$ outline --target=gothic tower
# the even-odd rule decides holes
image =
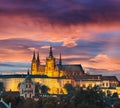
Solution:
[[[49,55],[46,59],[45,73],[46,75],[50,77],[54,77],[55,65],[55,59],[53,55],[52,48],[51,46],[50,48]]]
[[[59,64],[59,66],[62,66],[62,61],[61,54],[60,52]]]
[[[62,60],[61,54],[60,52],[59,65],[58,63],[59,69],[59,77],[61,77],[65,75],[64,70],[63,72]]]
[[[38,50],[37,57],[37,61],[36,59],[37,65],[37,72],[39,72],[40,68],[40,61],[39,56],[39,52]]]
[[[33,53],[33,57],[31,67],[31,74],[33,75],[37,74],[37,61],[35,55],[35,50]]]

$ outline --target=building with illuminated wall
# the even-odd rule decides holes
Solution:
[[[108,90],[112,92],[112,93],[116,92],[120,94],[120,87],[118,87],[119,83],[118,79],[114,76],[110,76],[94,75],[89,75],[85,73],[84,72],[84,71],[81,64],[77,64],[77,65],[72,64],[64,65],[62,62],[62,58],[60,53],[59,63],[57,65],[56,60],[53,54],[52,47],[50,47],[49,55],[46,59],[46,64],[44,65],[40,64],[39,53],[37,53],[37,58],[34,50],[31,66],[31,72],[30,76],[32,79],[32,81],[38,83],[48,86],[50,89],[49,93],[52,94],[67,94],[66,90],[64,89],[64,85],[70,83],[68,84],[72,84],[75,87],[79,86],[84,88],[98,86],[104,91],[107,92]],[[0,82],[4,82],[3,83],[6,91],[12,90],[10,91],[18,91],[18,84],[22,82],[23,82],[27,75],[20,74],[18,75],[0,75]]]
[[[80,76],[84,75],[84,71],[81,65],[81,64],[74,65],[74,64],[63,65],[62,62],[62,58],[60,53],[59,63],[57,64],[56,65],[56,60],[53,54],[52,47],[50,47],[49,55],[46,59],[46,63],[47,64],[43,65],[40,63],[39,54],[38,52],[37,56],[37,58],[34,50],[33,57],[31,65],[31,74],[34,75],[45,75],[49,77],[69,77],[76,76]]]

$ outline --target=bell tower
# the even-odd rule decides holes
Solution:
[[[35,55],[35,50],[33,53],[33,57],[31,67],[31,73],[32,75],[37,74],[37,61]]]
[[[46,59],[46,63],[45,70],[45,74],[50,77],[54,77],[55,65],[55,59],[53,55],[52,49],[51,45],[50,48],[49,55]]]

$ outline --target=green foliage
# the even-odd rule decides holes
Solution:
[[[46,97],[48,98],[44,98],[43,101],[43,105],[44,107],[42,108],[56,108],[57,102],[56,98],[52,97]]]
[[[41,86],[39,82],[35,83],[35,94],[36,96],[39,95],[40,86]]]
[[[64,85],[64,87],[67,91],[69,95],[70,93],[75,91],[75,88],[72,86],[73,85],[68,83]]]
[[[3,92],[4,90],[4,86],[3,82],[0,82],[0,92]]]
[[[114,107],[112,108],[120,108],[120,101],[116,101],[114,104]]]
[[[69,101],[74,95],[75,93],[75,88],[72,86],[73,85],[68,83],[64,85],[64,87],[67,91],[68,94],[65,98],[65,100]]]
[[[43,84],[40,88],[41,90],[41,94],[48,94],[48,92],[50,89],[48,86],[44,85]]]
[[[41,85],[41,84],[37,82],[36,84],[35,82],[35,92],[36,96],[39,96],[39,94],[48,94],[48,91],[51,89],[49,87],[45,85]],[[40,91],[42,92],[39,92]]]
[[[99,88],[95,87],[91,89],[87,88],[89,89],[84,90],[81,88],[78,90],[77,90],[75,95],[72,100],[73,104],[74,104],[75,108],[104,108],[104,106],[106,106],[104,102],[104,94],[102,94],[101,90]]]
[[[17,85],[18,91],[20,88],[20,84],[22,83],[18,83],[18,87]]]
[[[115,98],[119,99],[118,98],[118,93],[116,92],[117,93],[113,93],[112,97]]]
[[[68,95],[60,95],[57,97],[40,97],[38,101],[36,101],[33,99],[26,99],[26,100],[23,98],[17,97],[6,95],[6,94],[1,96],[7,103],[11,102],[12,104],[12,108],[120,108],[120,102],[118,98],[118,96],[115,92],[112,96],[105,96],[105,95],[101,90],[100,88],[96,86],[92,88],[83,89],[79,87],[75,88],[70,84],[67,84],[64,86],[68,92]],[[44,89],[42,89],[46,91],[41,93],[47,93],[46,86],[43,86]],[[38,87],[40,90],[42,86],[39,84],[38,83]],[[114,104],[114,107],[112,107],[110,106]]]

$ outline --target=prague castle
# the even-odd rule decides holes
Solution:
[[[45,65],[41,64],[40,60],[39,53],[36,54],[34,50],[33,55],[33,56],[31,64],[31,69],[30,76],[33,82],[48,86],[50,89],[49,93],[52,94],[65,94],[67,93],[63,86],[66,84],[71,84],[75,87],[82,87],[84,88],[98,86],[105,92],[109,91],[108,90],[112,93],[113,93],[117,92],[120,97],[120,90],[119,83],[118,79],[114,76],[110,76],[94,75],[90,75],[85,73],[83,69],[81,64],[70,64],[64,65],[62,62],[62,58],[60,53],[59,62],[60,63],[56,63],[56,60],[53,54],[52,47],[50,47],[48,57],[46,57],[46,63]],[[27,75],[19,74],[15,75],[0,75],[0,82],[3,82],[4,86],[6,91],[16,91],[20,90],[18,88],[19,83],[24,82],[25,79]]]
[[[34,50],[33,57],[31,67],[31,74],[34,75],[45,75],[49,77],[67,77],[78,76],[82,76],[84,73],[82,66],[80,64],[76,65],[62,65],[62,60],[61,55],[60,53],[59,64],[56,64],[56,61],[54,55],[53,57],[52,47],[50,47],[49,55],[46,59],[46,65],[42,65],[40,64],[39,53],[37,54],[37,58],[36,60],[35,52]]]

